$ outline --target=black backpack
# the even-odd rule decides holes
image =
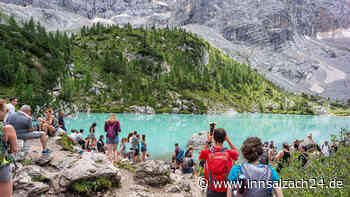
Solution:
[[[189,170],[192,166],[193,168],[193,162],[192,158],[188,157],[186,157],[183,159],[182,166],[183,170]]]
[[[269,149],[264,149],[263,152],[264,153],[260,156],[259,161],[260,164],[269,165],[269,159],[270,161],[269,154]]]

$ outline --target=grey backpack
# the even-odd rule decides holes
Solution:
[[[248,197],[271,197],[273,196],[272,187],[273,184],[272,179],[272,171],[269,167],[268,165],[258,164],[260,165],[258,165],[243,163],[241,166],[241,170],[239,176],[240,177],[244,177],[245,181],[248,185],[249,187],[243,190],[243,193],[238,193],[237,196]],[[269,180],[271,185],[267,185]]]

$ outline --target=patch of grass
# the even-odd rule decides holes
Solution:
[[[32,165],[33,163],[32,159],[23,159],[25,160],[21,160],[20,163],[25,166],[26,165]]]
[[[135,173],[136,171],[136,169],[133,165],[124,163],[120,161],[116,161],[114,164],[116,167],[125,169],[131,172]]]
[[[70,185],[69,190],[75,193],[89,195],[91,195],[97,192],[99,192],[106,191],[110,189],[114,186],[113,182],[106,178],[102,177],[103,178],[99,178],[91,180],[80,180],[75,182]]]
[[[61,145],[63,149],[63,150],[68,151],[75,152],[74,148],[73,147],[74,143],[73,142],[68,136],[69,135],[65,134],[61,137]]]

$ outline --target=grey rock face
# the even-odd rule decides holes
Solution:
[[[140,184],[143,184],[152,186],[157,187],[166,185],[166,184],[170,183],[170,169],[169,164],[164,161],[158,160],[149,160],[143,163],[142,163],[137,167],[135,176],[134,177],[136,182]]]
[[[62,29],[73,29],[96,22],[111,24],[123,24],[130,23],[135,26],[156,25],[162,27],[166,25],[175,26],[181,26],[199,35],[218,48],[230,55],[234,59],[240,62],[249,64],[269,80],[287,90],[295,92],[304,92],[331,98],[346,99],[350,98],[350,93],[347,89],[350,85],[349,68],[347,64],[350,60],[349,44],[350,40],[348,30],[350,26],[350,4],[343,0],[248,0],[244,1],[236,0],[102,0],[0,0],[0,1],[8,4],[0,4],[0,6],[5,14],[13,14],[21,18],[27,19],[32,16],[51,30]],[[203,54],[202,63],[206,64],[208,60],[208,54]],[[11,5],[7,3],[21,5],[22,7]]]
[[[134,106],[130,106],[129,109],[136,113],[151,114],[155,114],[155,110],[152,107],[148,106],[140,106],[132,105]]]

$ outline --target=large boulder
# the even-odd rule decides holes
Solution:
[[[143,184],[152,186],[157,187],[163,186],[169,183],[170,183],[170,167],[168,163],[164,161],[158,160],[149,160],[143,163],[142,163],[137,167],[135,176],[134,177],[135,181],[139,184]]]
[[[121,178],[119,170],[110,162],[108,161],[107,157],[103,154],[85,152],[81,157],[77,157],[75,160],[71,160],[72,162],[71,164],[67,164],[64,166],[69,168],[64,168],[59,175],[59,185],[64,188],[68,189],[69,186],[76,181],[83,180],[90,180],[98,178],[105,178],[109,180],[114,184],[119,185]]]
[[[205,145],[208,139],[208,131],[204,131],[197,133],[193,133],[190,137],[187,143],[187,146],[191,146],[190,145],[196,150],[201,150]]]

